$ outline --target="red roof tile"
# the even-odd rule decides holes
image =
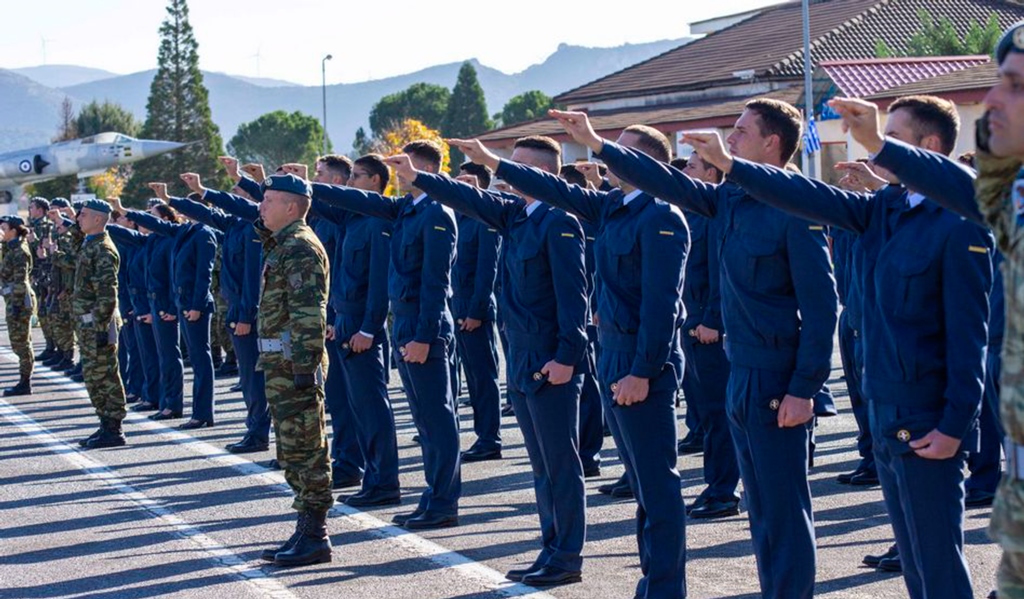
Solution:
[[[973,67],[891,88],[870,96],[869,99],[879,99],[894,98],[910,95],[929,94],[945,96],[958,92],[978,90],[983,93],[998,82],[998,65],[993,61]]]
[[[989,56],[959,56],[957,57],[927,57],[840,61],[825,61],[819,65],[836,84],[842,94],[852,97],[867,97],[900,86],[944,75],[989,62]]]

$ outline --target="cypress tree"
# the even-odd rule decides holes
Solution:
[[[443,131],[445,136],[451,138],[468,138],[487,131],[493,126],[487,110],[484,92],[478,80],[476,69],[467,61],[462,64],[448,104]],[[452,169],[454,173],[459,165],[465,160],[463,154],[452,147]]]

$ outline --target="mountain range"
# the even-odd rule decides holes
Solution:
[[[61,104],[66,96],[77,107],[94,100],[111,100],[132,111],[141,122],[146,117],[146,104],[155,70],[119,75],[92,68],[68,65],[46,65],[9,70],[0,68],[0,152],[48,143],[56,132]],[[522,92],[538,89],[552,96],[622,69],[687,43],[692,37],[608,48],[588,48],[563,44],[543,62],[511,75],[483,65],[472,59],[486,97],[489,113],[498,113],[510,98]],[[319,118],[322,113],[321,86],[305,86],[278,80],[204,72],[204,83],[208,89],[212,114],[226,144],[242,124],[274,110],[301,111]],[[382,96],[400,91],[417,82],[435,83],[450,88],[454,85],[461,62],[427,67],[413,73],[365,82],[327,86],[328,132],[336,151],[349,152],[357,127],[366,127],[371,108]]]

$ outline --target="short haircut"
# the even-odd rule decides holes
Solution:
[[[514,142],[514,149],[521,148],[535,150],[550,156],[551,160],[550,167],[551,172],[559,172],[561,165],[561,147],[555,140],[546,136],[533,135],[520,138]]]
[[[443,160],[443,155],[441,147],[435,142],[428,140],[416,140],[405,145],[402,149],[403,153],[413,155],[427,162],[439,171]]]
[[[638,137],[638,148],[657,160],[666,163],[671,159],[672,154],[671,145],[667,137],[660,131],[652,127],[645,125],[632,125],[624,128],[623,133],[631,133]]]
[[[702,167],[705,171],[709,169],[714,169],[715,173],[715,183],[720,183],[724,180],[724,175],[719,168],[713,165],[708,162],[701,156],[697,153],[695,151],[693,155],[701,162]],[[688,164],[688,159],[680,158],[675,158],[668,164],[682,171]]]
[[[788,103],[780,100],[768,98],[757,98],[746,103],[745,108],[753,112],[759,116],[760,126],[760,134],[764,137],[775,135],[779,137],[780,143],[780,161],[789,162],[795,154],[802,134],[803,126],[801,114],[795,107]]]
[[[490,187],[492,176],[492,171],[487,167],[483,165],[470,162],[464,162],[460,167],[460,171],[467,174],[476,176],[478,183],[482,189],[487,189]]]
[[[125,213],[116,210],[112,210],[111,215],[111,216],[115,221],[117,220],[125,217]]]
[[[954,151],[959,131],[960,121],[955,105],[949,101],[935,96],[925,95],[899,97],[890,105],[888,110],[890,114],[900,109],[907,110],[915,124],[915,131],[921,138],[933,135],[939,137],[942,154],[950,155]]]
[[[362,156],[356,159],[353,164],[358,165],[367,170],[371,176],[377,175],[380,181],[379,188],[381,194],[385,190],[390,180],[390,171],[381,154],[371,153]]]
[[[566,164],[560,169],[559,176],[568,183],[582,187],[587,187],[587,180],[584,174],[577,168],[575,164]]]
[[[48,211],[50,207],[49,201],[44,198],[40,197],[35,197],[31,200],[30,204],[43,211],[44,212]]]
[[[346,156],[334,154],[328,154],[318,158],[317,162],[323,164],[325,169],[333,174],[341,177],[346,181],[350,178],[352,169],[353,161]]]

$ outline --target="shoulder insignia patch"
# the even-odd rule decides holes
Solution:
[[[573,235],[575,234],[570,233],[561,233],[561,237],[572,238],[576,237]]]
[[[497,231],[497,229],[495,228],[487,228],[488,232],[496,233]]]
[[[435,224],[434,229],[440,231],[444,231],[448,230],[444,227],[442,226],[436,226]]]
[[[824,227],[821,225],[812,225],[808,227],[809,230],[816,231],[823,231]]]
[[[382,235],[386,237],[391,237],[391,235],[390,233],[386,231],[382,231]]]
[[[984,247],[980,246],[970,245],[968,249],[971,252],[975,253],[988,254],[988,250]]]
[[[668,236],[674,236],[674,232],[669,230],[659,230],[659,234],[661,235]]]
[[[288,279],[291,286],[296,289],[300,288],[302,284],[302,277],[301,273],[294,273],[289,275]]]

